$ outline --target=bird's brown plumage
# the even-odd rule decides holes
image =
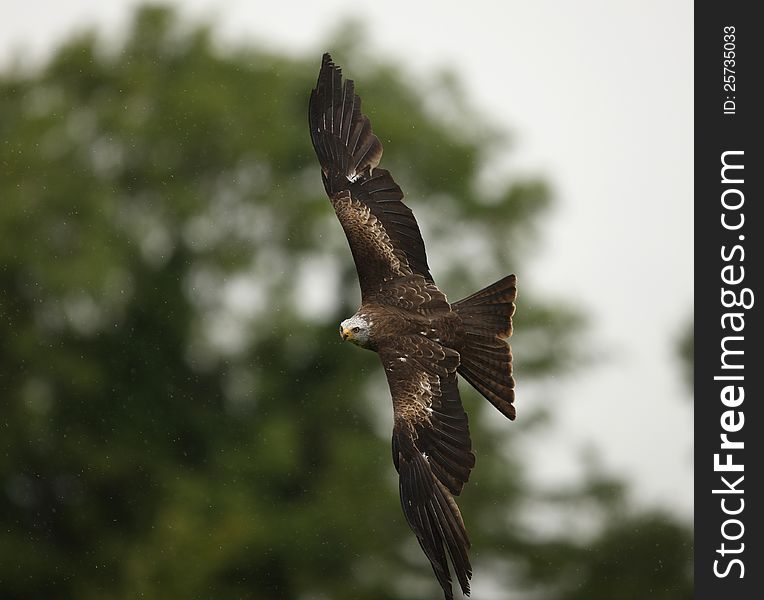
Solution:
[[[447,555],[462,590],[467,594],[472,573],[467,551],[470,545],[462,517],[454,498],[460,494],[475,464],[466,414],[462,406],[457,385],[457,373],[462,375],[508,418],[515,418],[511,352],[504,339],[510,336],[516,291],[514,274],[451,306],[432,278],[419,228],[411,210],[402,201],[404,195],[387,170],[378,168],[383,149],[362,109],[352,80],[343,80],[341,71],[325,53],[316,86],[309,100],[309,122],[311,139],[320,163],[324,186],[347,237],[356,264],[363,301],[358,313],[369,326],[369,337],[363,346],[379,352],[393,399],[393,462],[399,473],[401,503],[407,521],[430,562],[447,600],[453,598]]]

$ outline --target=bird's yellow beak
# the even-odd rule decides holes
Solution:
[[[341,327],[340,328],[340,334],[343,340],[347,340],[352,337],[352,332],[348,329]]]

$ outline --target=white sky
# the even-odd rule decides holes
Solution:
[[[372,43],[379,53],[415,74],[449,65],[457,70],[472,95],[469,100],[514,134],[514,147],[507,162],[515,172],[540,174],[554,185],[556,206],[542,226],[541,252],[521,273],[522,284],[580,304],[591,317],[592,334],[606,360],[598,366],[544,385],[556,401],[557,427],[527,448],[530,471],[543,482],[572,477],[576,462],[573,450],[590,443],[600,450],[606,466],[631,478],[641,501],[661,504],[688,516],[692,509],[692,406],[675,360],[675,340],[691,315],[693,299],[692,118],[692,4],[689,0],[622,2],[603,0],[427,2],[366,0],[331,0],[322,2],[229,0],[174,0],[187,18],[214,17],[219,35],[242,42],[257,41],[291,53],[316,52],[318,65],[321,41],[347,16],[366,18]],[[18,57],[38,61],[73,30],[94,23],[117,34],[137,3],[131,0],[0,1],[0,68]]]

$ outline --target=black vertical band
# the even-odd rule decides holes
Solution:
[[[764,536],[761,529],[764,442],[761,377],[764,367],[760,350],[763,340],[759,305],[764,304],[760,245],[764,234],[764,221],[760,205],[764,203],[761,112],[764,108],[761,87],[764,45],[761,21],[753,16],[755,3],[731,2],[695,3],[695,445],[695,569],[696,599],[760,598],[764,587]]]

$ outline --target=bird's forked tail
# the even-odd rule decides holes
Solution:
[[[464,378],[503,414],[513,421],[516,414],[514,404],[514,380],[512,374],[512,356],[510,347],[505,340],[512,335],[512,317],[515,311],[516,285],[516,275],[510,275],[452,305],[461,318],[465,333],[465,339],[461,351],[461,363],[457,372]]]

